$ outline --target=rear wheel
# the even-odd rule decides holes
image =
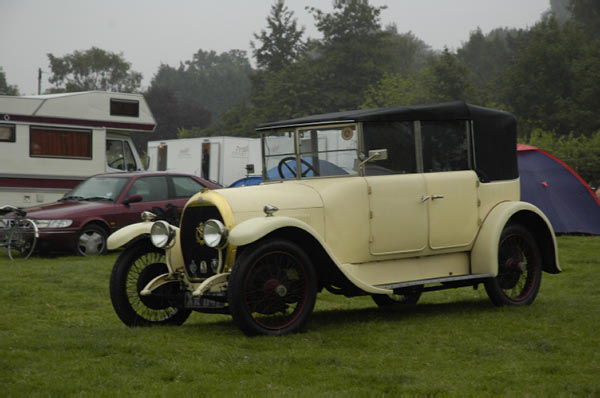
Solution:
[[[485,281],[485,289],[492,302],[497,306],[508,305],[518,306],[531,304],[537,295],[541,281],[541,254],[533,237],[529,231],[520,224],[508,224],[501,234],[498,253],[498,275]]]
[[[8,237],[8,242],[7,247],[9,258],[12,260],[16,258],[21,258],[28,259],[34,251],[37,239],[37,228],[31,220],[25,219],[16,221],[16,225],[11,228]]]
[[[191,310],[177,307],[172,304],[173,297],[178,293],[179,287],[177,282],[165,284],[154,291],[152,295],[141,297],[140,292],[151,280],[160,275],[169,272],[166,265],[164,251],[155,247],[151,242],[144,240],[128,248],[119,256],[113,268],[110,280],[110,295],[112,304],[119,318],[128,326],[175,325],[181,325],[189,317]]]
[[[317,283],[316,274],[309,258],[299,246],[287,240],[272,239],[245,249],[238,263],[234,266],[229,279],[228,298],[230,311],[234,320],[243,332],[248,335],[281,335],[297,332],[305,325],[314,307],[316,297]]]

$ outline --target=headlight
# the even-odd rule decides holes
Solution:
[[[46,220],[38,219],[39,220],[34,220],[34,221],[38,228],[65,228],[71,226],[72,222],[72,220],[68,219],[50,219]]]
[[[218,249],[222,248],[226,245],[227,241],[228,231],[222,222],[214,219],[210,219],[204,223],[203,233],[204,237],[204,241],[207,246]]]
[[[151,240],[154,245],[159,248],[163,248],[168,247],[170,243],[172,243],[176,233],[175,229],[170,226],[167,222],[163,221],[158,221],[153,224],[151,231]]]

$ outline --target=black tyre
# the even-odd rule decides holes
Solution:
[[[498,255],[498,277],[488,279],[485,283],[486,292],[493,303],[498,306],[507,305],[519,306],[531,304],[537,295],[541,281],[541,255],[536,243],[530,232],[520,224],[508,224],[501,233]]]
[[[80,232],[76,244],[76,251],[78,255],[85,256],[93,256],[105,254],[107,250],[107,233],[104,228],[97,225],[90,224],[85,226]]]
[[[155,290],[153,295],[143,297],[138,293],[155,277],[168,272],[166,264],[164,251],[155,247],[149,240],[144,240],[126,249],[118,258],[112,270],[110,281],[110,295],[112,304],[119,318],[128,326],[181,325],[189,317],[191,310],[176,307],[172,305],[173,296],[178,292],[179,287],[177,282],[166,284]]]
[[[416,286],[411,288],[402,294],[378,294],[372,295],[372,299],[379,307],[386,308],[400,307],[411,306],[416,305],[421,295],[422,291],[422,286]]]
[[[241,257],[234,267],[229,278],[228,297],[230,313],[236,323],[244,333],[250,336],[257,335],[282,335],[297,332],[305,325],[314,307],[317,288],[317,278],[310,259],[300,247],[289,241],[281,239],[271,239],[245,249]]]

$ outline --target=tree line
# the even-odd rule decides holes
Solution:
[[[585,145],[593,154],[581,154],[577,157],[593,158],[600,150],[600,120],[597,116],[600,94],[600,4],[597,0],[550,0],[550,9],[532,27],[525,29],[497,28],[486,34],[477,28],[459,48],[436,51],[409,31],[402,33],[396,25],[383,26],[380,17],[387,7],[374,7],[366,0],[334,0],[332,12],[307,7],[322,38],[308,38],[283,0],[275,0],[266,19],[266,26],[251,39],[252,54],[256,67],[252,68],[247,52],[238,50],[219,53],[199,49],[190,59],[177,66],[161,65],[144,93],[158,122],[158,128],[152,139],[222,135],[255,136],[254,127],[262,122],[344,110],[458,100],[511,111],[518,118],[520,143],[549,145],[570,145],[576,141]],[[122,56],[93,48],[59,57],[49,54],[51,92],[94,90],[140,91],[141,77]],[[574,167],[592,184],[600,185],[600,169],[596,162]],[[4,75],[0,69],[0,92],[16,88],[7,84]]]

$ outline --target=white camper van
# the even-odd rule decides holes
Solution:
[[[134,131],[153,132],[156,123],[143,95],[94,91],[87,92],[32,96],[0,96],[0,205],[6,204],[25,207],[55,201],[87,177],[102,172],[143,170],[143,166],[131,139],[127,134]]]
[[[227,186],[234,182],[251,174],[259,176],[262,172],[262,166],[260,142],[260,138],[251,138],[221,136],[217,137],[193,138],[156,141],[148,141],[147,152],[149,159],[148,171],[163,171],[167,170],[193,174],[205,179]],[[250,170],[247,165],[254,165]]]

